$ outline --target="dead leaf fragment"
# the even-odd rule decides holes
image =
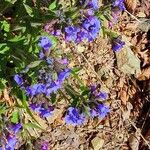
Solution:
[[[127,102],[129,98],[129,96],[127,90],[128,92],[128,87],[125,85],[124,85],[120,92],[120,98],[124,105],[126,105]]]
[[[139,150],[140,136],[139,132],[140,134],[140,130],[137,130],[136,132],[130,135],[129,140],[129,145],[132,150]]]
[[[141,81],[144,80],[150,79],[150,67],[147,68],[142,70],[141,74],[136,78]]]
[[[123,47],[121,51],[117,52],[116,51],[117,65],[119,70],[126,74],[130,74],[129,75],[133,74],[135,75],[141,72],[140,67],[140,61],[138,57],[134,55],[134,54],[130,47],[133,44],[131,44],[126,36],[122,36],[122,41],[126,42],[125,43],[125,46]]]
[[[8,90],[6,89],[4,89],[3,94],[4,98],[8,103],[11,107],[13,103],[8,93]]]
[[[134,12],[135,9],[137,5],[137,0],[125,0],[126,9],[130,12]]]
[[[94,150],[100,150],[102,147],[104,143],[104,139],[98,138],[100,137],[95,137],[91,142],[92,145]]]

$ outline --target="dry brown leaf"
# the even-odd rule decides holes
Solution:
[[[129,96],[127,90],[128,92],[128,87],[125,85],[124,85],[120,92],[120,98],[124,105],[126,105],[127,102],[129,98]]]
[[[8,90],[6,89],[4,89],[3,94],[4,98],[8,103],[10,106],[13,105],[13,101],[12,103],[10,96],[9,98]]]
[[[147,68],[142,70],[141,74],[136,78],[141,81],[141,80],[145,80],[150,79],[150,67]]]
[[[134,133],[130,135],[129,140],[129,145],[132,150],[139,150],[140,138],[140,129],[138,130]]]
[[[128,11],[130,12],[134,12],[135,9],[137,5],[137,0],[125,0],[125,4]]]
[[[143,64],[142,67],[143,67],[148,64],[150,63],[150,58],[148,52],[148,50],[144,50],[146,51],[142,51],[138,52],[138,53],[143,60]]]

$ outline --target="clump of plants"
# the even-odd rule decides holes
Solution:
[[[25,132],[26,124],[24,124],[23,118],[19,113],[22,109],[31,116],[35,122],[35,126],[40,128],[33,116],[32,113],[38,114],[41,118],[45,118],[52,116],[58,101],[57,99],[57,95],[61,95],[65,100],[65,94],[67,98],[68,107],[63,116],[64,123],[76,126],[86,124],[88,117],[92,119],[96,118],[103,120],[111,110],[104,102],[109,98],[109,94],[103,91],[94,83],[91,85],[84,85],[81,81],[78,75],[79,68],[69,68],[70,59],[67,54],[62,53],[58,46],[62,40],[69,44],[69,43],[77,45],[83,42],[86,43],[93,42],[100,34],[102,32],[110,38],[110,42],[112,42],[112,50],[118,53],[125,44],[117,34],[111,30],[114,23],[118,19],[117,12],[125,10],[123,0],[113,0],[100,4],[98,0],[93,0],[83,1],[85,0],[76,1],[65,7],[57,1],[55,0],[47,5],[42,1],[34,1],[4,0],[0,7],[0,56],[1,60],[0,69],[0,88],[2,92],[5,88],[10,88],[10,94],[16,100],[13,105],[8,105],[5,101],[0,103],[0,139],[0,149],[15,149],[17,142],[17,137]],[[78,91],[73,88],[69,81],[70,76],[78,79]],[[106,20],[110,24],[107,26],[103,25]]]

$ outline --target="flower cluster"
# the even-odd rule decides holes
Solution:
[[[4,144],[5,145],[5,149],[8,150],[14,150],[16,146],[17,142],[17,137],[16,136],[18,132],[19,132],[22,127],[23,126],[19,123],[17,124],[11,125],[9,128],[8,132],[9,132],[6,136],[6,142],[3,141],[5,140],[2,140],[1,139],[0,144],[1,142],[2,141],[2,146]],[[0,150],[2,150],[2,147],[0,147]]]
[[[99,8],[98,5],[98,1],[96,0],[90,0],[89,2],[84,5],[86,5],[86,9],[84,13],[84,17],[81,17],[80,24],[79,22],[78,26],[73,26],[75,25],[71,26],[65,27],[65,37],[66,41],[72,41],[76,43],[79,43],[85,40],[89,41],[90,42],[94,40],[97,36],[99,33],[101,27],[101,23],[99,19],[95,16],[94,15],[94,11],[98,9]]]
[[[16,74],[14,77],[14,79],[19,86],[26,92],[27,96],[32,97],[34,97],[42,94],[46,96],[50,96],[53,93],[55,93],[61,88],[64,81],[70,74],[71,73],[71,69],[67,68],[61,69],[63,70],[57,70],[57,72],[54,68],[54,63],[55,59],[48,56],[47,53],[50,49],[52,45],[52,43],[49,37],[43,36],[45,37],[41,37],[39,41],[39,45],[42,49],[40,53],[39,59],[45,61],[46,65],[47,64],[44,69],[42,68],[39,70],[38,71],[37,83],[31,85],[24,79],[23,78],[23,74]],[[42,103],[41,105],[31,104],[31,108],[40,114],[41,117],[45,117],[51,114],[51,108],[46,108],[42,107]],[[65,65],[69,64],[68,63],[67,59],[60,59],[56,61],[58,62],[57,63]],[[52,75],[53,73],[57,74],[57,78],[54,79]]]
[[[74,107],[69,107],[68,110],[67,115],[65,117],[65,122],[68,124],[74,125],[74,126],[78,125],[82,125],[85,121],[86,117],[85,119],[85,114],[84,113],[80,114],[78,109]]]
[[[97,87],[95,86],[91,86],[90,91],[89,100],[90,104],[92,102],[94,102],[92,107],[91,109],[91,105],[88,105],[89,110],[88,110],[89,112],[88,113],[91,118],[97,117],[102,120],[102,118],[103,120],[106,116],[110,111],[109,107],[102,103],[100,103],[99,104],[98,99],[102,100],[106,100],[108,98],[108,94],[105,92],[97,92]],[[76,107],[69,107],[66,116],[65,114],[65,119],[64,119],[66,123],[66,124],[70,124],[75,126],[77,125],[81,125],[85,123],[86,121],[86,116],[85,112],[81,111],[81,109],[79,109]]]

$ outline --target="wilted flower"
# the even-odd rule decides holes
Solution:
[[[23,80],[21,75],[16,74],[14,77],[14,79],[19,86],[21,86],[23,84]]]
[[[110,111],[110,110],[107,106],[103,104],[99,104],[96,108],[97,114],[98,112],[98,116],[100,119],[104,119],[106,116]]]
[[[80,114],[78,109],[73,107],[69,107],[67,115],[65,116],[65,120],[66,124],[70,124],[75,126],[78,125],[82,125],[85,121],[85,116],[82,112],[82,114]]]
[[[79,31],[80,33],[80,28],[73,26],[69,26],[65,28],[65,38],[67,41],[71,41],[76,42],[77,38],[77,35]]]
[[[44,36],[39,39],[39,43],[38,43],[40,47],[44,49],[45,50],[49,50],[50,47],[51,49],[52,43],[48,37],[46,36]]]
[[[125,42],[121,41],[120,38],[115,38],[114,40],[113,38],[112,46],[112,50],[115,52],[117,52],[122,49],[125,44]]]

